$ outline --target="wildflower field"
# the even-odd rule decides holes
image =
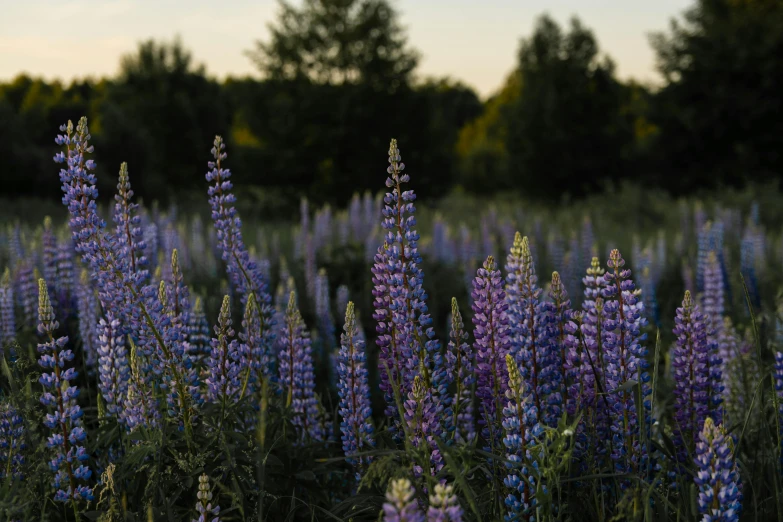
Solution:
[[[303,199],[299,223],[242,222],[238,210],[244,189],[232,185],[227,152],[220,136],[214,139],[200,210],[140,206],[134,198],[132,165],[120,164],[113,206],[99,206],[87,119],[61,126],[50,182],[62,185],[62,211],[39,222],[19,216],[0,225],[0,520],[172,520],[534,521],[605,520],[674,521],[783,520],[782,444],[783,400],[783,279],[783,228],[759,202],[685,201],[645,209],[607,195],[604,203],[560,208],[528,207],[510,200],[416,210],[416,171],[405,169],[396,140],[378,154],[378,196],[356,194],[345,209],[311,209]]]

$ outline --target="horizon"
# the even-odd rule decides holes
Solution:
[[[262,77],[245,53],[268,36],[267,24],[276,21],[278,3],[274,0],[238,0],[222,6],[194,0],[188,13],[179,16],[177,2],[165,0],[156,3],[156,10],[147,9],[152,0],[71,1],[31,0],[6,8],[7,17],[0,21],[0,51],[5,57],[0,62],[0,81],[9,81],[23,74],[49,81],[58,80],[66,84],[76,80],[97,79],[116,76],[122,55],[135,52],[140,42],[150,39],[169,42],[178,36],[197,65],[204,65],[207,75],[222,81],[230,77]],[[594,33],[602,53],[614,61],[618,78],[655,86],[662,80],[655,67],[655,56],[648,40],[649,33],[668,30],[670,19],[678,17],[693,3],[689,0],[665,0],[652,5],[629,6],[617,0],[603,0],[590,7],[576,0],[534,0],[519,4],[510,0],[488,0],[480,4],[467,0],[392,0],[399,22],[407,34],[409,45],[422,55],[414,76],[419,80],[450,78],[472,87],[483,100],[497,92],[515,67],[520,39],[530,36],[537,18],[547,13],[565,28],[574,15]],[[87,25],[87,34],[63,32],[60,28]],[[169,21],[178,15],[176,24]]]

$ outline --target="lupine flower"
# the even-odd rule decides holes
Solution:
[[[532,255],[527,237],[523,237],[517,232],[507,260],[506,292],[507,296],[509,321],[511,325],[511,344],[510,351],[517,361],[525,381],[529,383],[526,391],[532,395],[532,401],[535,411],[530,420],[555,426],[560,415],[557,395],[550,404],[550,395],[559,388],[559,377],[556,371],[557,355],[552,348],[550,318],[545,305],[540,299],[542,291],[538,286]]]
[[[109,414],[118,417],[122,422],[122,415],[124,407],[124,401],[127,396],[130,376],[130,366],[127,359],[127,351],[119,322],[111,311],[107,311],[97,326],[97,343],[99,382],[99,387],[102,397],[106,404],[106,409]]]
[[[529,508],[531,504],[531,492],[528,484],[519,474],[527,476],[528,480],[534,480],[525,464],[531,460],[530,449],[538,443],[536,439],[542,435],[543,431],[540,424],[528,418],[535,415],[534,407],[531,403],[531,396],[525,389],[525,383],[515,360],[511,354],[505,354],[505,364],[508,377],[508,387],[505,393],[506,401],[503,410],[503,419],[502,423],[505,433],[503,440],[506,451],[506,458],[511,464],[506,464],[510,471],[504,480],[504,485],[508,488],[509,492],[505,499],[505,504],[509,510],[506,520],[516,520],[521,512]],[[529,425],[535,426],[532,430],[527,430]],[[513,463],[522,467],[512,467]]]
[[[260,326],[258,319],[258,313],[255,309],[255,301],[249,300],[246,305],[242,321],[242,330],[239,334],[239,338],[244,345],[244,351],[249,360],[251,372],[251,379],[254,389],[258,390],[264,380],[273,378],[274,364],[273,353],[265,351],[267,347],[260,344],[259,341],[261,339]]]
[[[697,442],[701,429],[710,413],[710,406],[707,390],[709,377],[708,364],[708,352],[706,322],[698,306],[693,303],[690,291],[686,291],[682,306],[677,309],[674,332],[677,341],[672,353],[672,365],[674,369],[674,382],[675,409],[674,414],[676,439],[679,446],[679,457],[681,461],[685,459]]]
[[[712,419],[708,417],[705,421],[696,446],[695,462],[697,469],[695,483],[699,489],[698,504],[699,512],[702,516],[702,522],[711,522],[715,521],[736,522],[739,518],[739,514],[741,510],[740,475],[732,455],[732,443],[731,438],[727,436],[722,426],[716,426]]]
[[[188,315],[187,334],[187,339],[190,350],[189,352],[194,364],[198,364],[211,352],[210,343],[211,339],[209,325],[203,307],[203,303],[201,298],[197,296],[194,302],[192,310]]]
[[[395,479],[390,482],[386,497],[387,501],[383,505],[384,522],[425,522],[424,514],[422,513],[414,496],[415,492],[409,479]]]
[[[290,292],[284,327],[279,340],[280,350],[278,356],[279,382],[286,396],[286,407],[290,407],[295,414],[293,422],[299,430],[299,436],[300,440],[310,439],[316,441],[324,440],[324,434],[318,421],[319,416],[317,400],[314,394],[315,384],[311,343],[306,327],[296,304],[296,292]]]
[[[427,522],[461,522],[463,514],[462,509],[459,504],[457,497],[453,492],[453,486],[444,484],[436,484],[434,487],[434,493],[429,496],[429,507],[427,513]]]
[[[121,420],[131,432],[140,427],[156,428],[160,426],[160,414],[156,400],[153,396],[153,389],[145,383],[142,369],[141,358],[138,356],[136,346],[130,338],[130,379],[128,385],[128,389],[121,415]]]
[[[407,358],[405,371],[409,374],[403,381],[407,385],[418,370],[423,369],[424,386],[434,389],[435,394],[433,398],[439,401],[446,412],[450,401],[446,388],[445,377],[439,343],[435,338],[426,302],[427,295],[423,288],[422,260],[417,248],[419,235],[415,229],[415,193],[411,190],[403,190],[403,185],[410,180],[409,175],[403,173],[404,168],[396,140],[390,140],[386,187],[392,191],[385,194],[382,226],[386,232],[385,240],[387,261],[392,268],[387,282],[391,299],[391,318],[398,333],[398,342],[403,353],[410,352],[413,357]]]
[[[414,379],[412,391],[408,393],[408,398],[404,404],[405,412],[404,417],[407,424],[411,444],[417,449],[425,449],[429,458],[427,464],[430,474],[433,476],[443,468],[443,460],[437,445],[437,439],[440,428],[438,418],[438,409],[436,401],[432,398],[432,390],[427,388],[420,373]],[[414,473],[418,478],[424,471],[424,462],[420,462],[414,465]]]
[[[54,284],[57,278],[57,258],[58,252],[57,237],[52,228],[52,222],[51,217],[47,216],[44,219],[42,238],[42,258],[43,278],[52,286],[49,293],[55,293]]]
[[[58,306],[64,315],[69,315],[72,309],[72,303],[74,284],[74,273],[72,247],[71,241],[66,240],[58,244],[57,260],[57,276],[54,284]]]
[[[0,357],[2,357],[4,345],[9,345],[16,340],[16,324],[14,314],[14,298],[10,275],[10,271],[7,267],[0,281]]]
[[[566,375],[567,361],[569,349],[566,340],[568,333],[566,328],[572,317],[571,302],[558,272],[553,272],[549,294],[549,300],[546,304],[551,326],[554,331],[551,341],[553,372],[557,377],[559,386],[554,388],[548,399],[552,417],[559,417],[561,412],[561,405],[570,403]]]
[[[34,269],[29,261],[26,260],[21,262],[17,271],[18,295],[15,296],[21,305],[24,316],[24,322],[25,326],[33,328],[37,321],[37,306],[38,294],[36,269]]]
[[[0,480],[4,480],[9,475],[18,481],[23,479],[23,467],[25,463],[24,452],[26,450],[24,421],[14,406],[9,401],[2,401],[0,405]]]
[[[180,267],[178,250],[176,248],[172,250],[171,259],[171,283],[167,288],[167,300],[170,306],[170,311],[173,316],[178,319],[180,323],[186,325],[189,323],[190,303],[190,297],[188,288],[184,283],[184,278]]]
[[[81,422],[82,412],[76,401],[79,391],[75,386],[70,386],[70,381],[75,380],[77,373],[73,367],[66,369],[66,364],[74,359],[73,351],[66,348],[68,341],[67,337],[54,338],[55,331],[59,328],[59,324],[55,319],[46,284],[43,279],[39,279],[39,332],[44,338],[44,342],[38,345],[38,352],[42,354],[39,360],[40,367],[50,369],[52,373],[43,373],[39,380],[45,390],[40,400],[43,405],[52,409],[46,416],[44,423],[53,433],[48,439],[47,445],[55,454],[49,465],[55,476],[53,484],[56,490],[55,501],[66,502],[93,499],[92,488],[78,483],[88,481],[91,476],[91,470],[83,464],[89,457],[83,445],[86,435]]]
[[[274,321],[271,300],[263,275],[256,262],[251,259],[242,239],[241,228],[241,221],[234,205],[236,197],[230,192],[233,186],[230,180],[231,171],[222,167],[222,163],[227,157],[223,140],[220,136],[216,136],[212,150],[214,160],[208,163],[210,171],[206,175],[206,180],[214,184],[209,187],[209,200],[212,210],[212,216],[223,261],[226,263],[229,278],[233,286],[239,291],[243,306],[252,297],[256,303],[255,309],[258,314],[261,335],[257,345],[266,347],[264,351],[270,350],[274,340]]]
[[[604,344],[606,360],[607,399],[609,403],[612,428],[613,459],[618,472],[639,470],[646,458],[646,448],[640,443],[635,390],[628,386],[629,381],[635,380],[640,387],[645,414],[643,429],[647,430],[650,423],[649,414],[649,376],[646,371],[646,350],[641,343],[646,337],[640,330],[647,323],[643,316],[643,305],[635,292],[630,270],[623,268],[625,262],[617,249],[611,251],[608,263],[609,270],[603,275],[607,286],[601,290],[606,301],[604,306],[605,318],[603,325],[605,332]]]
[[[315,303],[315,309],[318,327],[324,350],[330,351],[334,343],[335,335],[335,329],[334,322],[332,318],[329,285],[328,277],[325,269],[320,269],[316,278]]]
[[[217,324],[214,329],[215,335],[211,341],[211,352],[206,362],[208,376],[205,381],[207,386],[207,399],[213,403],[228,404],[239,399],[243,381],[248,370],[245,366],[247,361],[243,354],[244,348],[234,337],[234,331],[231,326],[230,296],[224,296]]]
[[[454,428],[453,435],[454,439],[461,442],[468,442],[474,439],[476,434],[473,407],[473,386],[475,382],[475,358],[474,353],[467,341],[468,337],[458,305],[456,298],[452,298],[452,306],[450,336],[445,358],[445,366],[448,381],[456,383],[456,391],[452,403],[453,417],[449,425]]]
[[[338,357],[338,372],[339,376],[338,393],[340,400],[339,409],[342,420],[340,427],[342,434],[343,449],[346,456],[351,458],[346,459],[356,470],[356,480],[360,480],[363,469],[370,461],[369,457],[354,458],[350,456],[375,446],[371,421],[370,392],[366,364],[365,343],[357,337],[356,326],[356,319],[353,302],[348,302],[346,310],[344,332],[341,336],[341,347]]]
[[[501,422],[504,396],[507,387],[503,374],[505,357],[510,348],[508,305],[502,286],[502,278],[493,257],[489,256],[477,273],[474,283],[473,297],[474,326],[477,384],[476,394],[479,400],[482,414],[479,423],[483,426],[482,434],[493,449],[500,447],[500,435],[499,430]]]
[[[76,287],[75,293],[79,324],[79,334],[81,341],[86,363],[90,368],[94,368],[98,360],[98,334],[95,327],[98,323],[98,304],[94,289],[89,279],[89,274],[87,270],[83,269],[80,275],[79,283]]]
[[[395,306],[390,293],[390,283],[392,276],[392,266],[389,262],[388,254],[389,248],[387,243],[378,248],[374,263],[371,269],[373,275],[372,280],[374,286],[372,291],[374,298],[373,306],[375,311],[372,318],[377,321],[376,330],[377,334],[376,343],[379,348],[379,360],[380,388],[383,392],[387,405],[384,413],[387,417],[399,420],[399,412],[395,397],[395,391],[402,396],[411,384],[411,375],[406,368],[406,361],[412,357],[409,347],[402,345],[399,338],[401,334],[393,319],[393,306]]]
[[[213,496],[209,484],[209,477],[205,474],[199,475],[199,482],[197,496],[198,500],[196,504],[196,510],[199,514],[198,518],[191,522],[220,522],[219,514],[220,512],[220,505],[212,505],[212,500]]]

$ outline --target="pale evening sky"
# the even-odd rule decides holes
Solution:
[[[242,51],[253,48],[255,40],[267,37],[267,23],[274,20],[278,7],[275,0],[75,0],[0,0],[0,81],[8,80],[22,72],[52,80],[112,75],[117,71],[121,54],[134,51],[139,41],[151,38],[170,40],[178,34],[197,62],[204,63],[209,74],[219,77],[257,75],[253,65]],[[574,14],[597,36],[600,49],[614,58],[620,78],[655,83],[659,78],[654,68],[655,59],[647,37],[648,33],[667,29],[670,17],[679,16],[694,0],[392,0],[407,31],[411,45],[421,51],[422,59],[417,73],[420,77],[447,76],[463,81],[485,97],[498,89],[507,75],[514,67],[520,38],[531,34],[536,18],[546,11],[564,26]]]

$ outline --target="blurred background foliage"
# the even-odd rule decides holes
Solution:
[[[592,32],[575,18],[566,28],[544,15],[536,21],[532,33],[520,40],[516,68],[493,96],[483,102],[471,88],[447,78],[421,80],[416,74],[419,55],[408,43],[401,20],[387,0],[307,0],[296,6],[282,2],[277,21],[270,26],[270,37],[246,53],[257,66],[261,79],[232,77],[220,82],[209,76],[180,41],[147,41],[122,59],[117,77],[74,81],[68,85],[22,76],[0,85],[0,157],[4,158],[1,174],[4,195],[56,198],[59,188],[52,183],[53,128],[84,113],[90,118],[103,194],[111,194],[120,162],[128,161],[135,191],[144,200],[183,201],[194,191],[203,192],[208,148],[215,133],[223,134],[229,145],[229,163],[238,185],[252,188],[253,201],[270,217],[292,216],[302,195],[317,203],[345,204],[354,191],[376,190],[383,163],[377,160],[391,136],[397,138],[416,177],[419,197],[433,200],[453,192],[468,191],[475,195],[518,194],[545,201],[570,201],[631,182],[679,196],[712,189],[775,182],[783,168],[783,2],[776,0],[701,0],[666,32],[651,37],[664,83],[656,88],[618,80],[611,58],[602,53]]]

